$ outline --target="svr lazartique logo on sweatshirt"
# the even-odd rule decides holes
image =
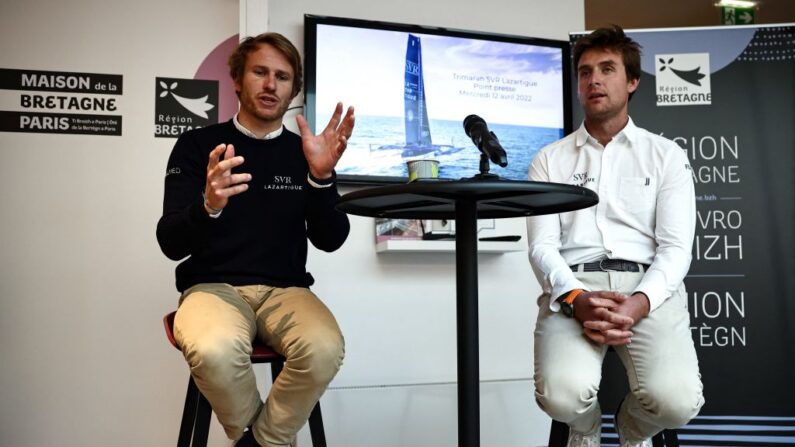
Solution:
[[[707,105],[711,104],[711,94],[709,53],[686,53],[682,54],[655,54],[657,106]]]
[[[273,175],[273,182],[268,184],[263,185],[265,190],[302,190],[304,185],[297,184],[293,184],[292,176]]]

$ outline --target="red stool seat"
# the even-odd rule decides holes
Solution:
[[[253,349],[250,359],[252,363],[269,363],[277,361],[284,362],[286,359],[268,346],[255,341],[252,345]],[[165,316],[163,320],[167,338],[173,347],[181,351],[173,335],[173,325],[176,312],[171,312]]]

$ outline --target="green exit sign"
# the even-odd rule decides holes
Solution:
[[[722,23],[725,25],[736,25],[755,24],[755,10],[753,7],[747,8],[732,6],[720,6]]]

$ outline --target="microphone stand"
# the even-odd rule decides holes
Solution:
[[[481,180],[494,180],[499,179],[499,175],[489,173],[490,167],[490,163],[489,158],[486,154],[482,152],[480,159],[480,173],[473,176],[474,179]]]

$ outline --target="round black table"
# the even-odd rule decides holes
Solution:
[[[576,186],[552,183],[473,178],[454,181],[428,180],[364,189],[346,194],[339,199],[336,209],[351,214],[371,217],[405,219],[456,219],[456,265],[458,400],[458,446],[473,447],[480,446],[479,412],[478,284],[477,279],[477,218],[492,219],[549,214],[577,210],[598,204],[598,196],[591,190]]]

